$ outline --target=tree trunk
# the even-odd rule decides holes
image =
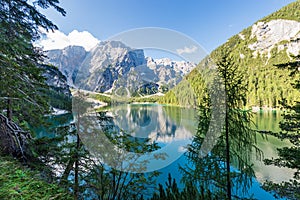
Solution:
[[[63,186],[63,184],[68,182],[68,178],[70,173],[73,168],[75,161],[74,157],[72,156],[69,161],[67,165],[66,169],[65,169],[61,179],[61,183]]]
[[[225,123],[226,128],[225,132],[226,131],[225,135],[226,139],[226,166],[227,170],[226,168],[227,174],[227,196],[228,200],[231,200],[231,185],[230,168],[230,152],[229,135],[229,129],[228,114],[228,110],[226,110],[226,114]]]
[[[76,150],[75,167],[74,172],[75,170],[74,185],[75,183],[74,187],[74,191],[75,199],[78,199],[79,195],[79,157],[80,141],[78,133],[77,135],[77,139]]]
[[[225,81],[224,79],[225,85],[225,90],[226,94],[225,99],[226,106],[225,111],[226,111],[225,116],[225,131],[226,153],[226,167],[227,191],[227,199],[230,200],[231,200],[231,186],[230,167],[230,152],[229,133],[229,111],[230,107],[229,102],[228,103],[230,97],[228,95],[229,89],[228,76],[228,72],[227,70],[229,66],[225,66],[225,76],[224,74]]]
[[[10,98],[9,97],[8,95],[7,104],[7,117],[9,120],[10,122],[12,119],[12,102]]]
[[[25,161],[27,160],[26,156],[29,155],[27,151],[28,149],[28,144],[32,137],[29,132],[24,131],[16,124],[5,116],[1,114],[0,115],[0,149],[2,149],[5,153],[10,154],[16,157],[21,158]]]

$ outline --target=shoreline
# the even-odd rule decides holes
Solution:
[[[265,107],[253,106],[250,108],[247,109],[251,109],[252,112],[255,113],[263,111],[267,111],[268,112],[272,111],[276,112],[284,110],[283,108],[279,108]]]
[[[263,112],[277,112],[285,110],[282,108],[276,108],[264,106],[263,107],[255,106],[250,106],[242,108],[244,110],[252,110],[250,111],[254,113]],[[146,102],[140,101],[134,101],[130,102],[123,102],[121,103],[137,105],[148,104],[157,104],[165,106],[173,106],[183,108],[192,108],[197,109],[197,108],[189,106],[184,106],[172,104],[165,103],[161,103],[158,101],[154,102],[150,101],[144,101]],[[85,99],[89,102],[95,104],[94,109],[97,109],[109,106],[109,103],[104,101],[101,101],[90,96],[89,96]],[[111,98],[111,95],[106,94],[104,93],[100,93],[83,90],[80,90],[80,92],[82,92],[85,94],[93,94],[106,96]],[[165,95],[161,93],[157,93],[157,94],[140,97],[138,99],[140,100],[149,98],[154,97],[161,97]],[[75,90],[71,92],[73,93],[73,94],[77,92]]]

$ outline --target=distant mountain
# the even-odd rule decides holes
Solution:
[[[143,49],[133,49],[118,41],[103,41],[88,52],[82,47],[76,46],[70,46],[61,50],[51,50],[47,52],[47,58],[46,62],[56,66],[66,76],[69,85],[92,91],[103,92],[110,92],[115,91],[121,88],[126,89],[126,92],[137,95],[144,95],[146,90],[150,94],[157,92],[162,88],[171,88],[181,81],[183,76],[190,72],[196,65],[189,62],[177,61],[173,61],[169,59],[154,59],[149,57],[145,57]]]
[[[284,69],[280,69],[275,66],[276,64],[285,63],[292,60],[296,56],[300,54],[300,1],[296,1],[274,13],[258,21],[252,26],[247,28],[231,38],[224,44],[219,47],[215,50],[206,58],[187,76],[185,80],[180,83],[165,95],[164,99],[162,99],[162,103],[169,103],[184,106],[189,106],[198,104],[202,97],[205,86],[198,69],[208,68],[212,61],[216,63],[220,60],[220,55],[225,49],[229,50],[234,61],[238,66],[238,70],[242,71],[245,75],[245,83],[248,87],[246,107],[252,107],[256,106],[274,108],[279,106],[279,101],[285,98],[289,104],[299,99],[300,95],[298,91],[293,89],[291,84],[295,80],[289,76],[289,71]],[[196,97],[196,102],[190,99]]]
[[[70,46],[68,47],[67,47],[62,50],[53,50],[47,51],[46,55],[47,55],[46,63],[52,64],[52,65],[56,66],[59,70],[67,79],[68,84],[72,86],[74,85],[74,81],[77,75],[78,70],[81,64],[84,60],[87,54],[87,53],[83,47],[77,46]]]

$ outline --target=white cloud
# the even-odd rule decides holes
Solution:
[[[179,55],[186,54],[190,54],[195,52],[199,49],[197,48],[199,47],[193,46],[189,47],[185,47],[181,49],[178,49],[176,50]]]
[[[44,32],[45,36],[35,44],[44,48],[44,50],[61,49],[62,49],[68,46],[73,45],[81,46],[83,47],[88,51],[99,43],[100,41],[88,32],[86,31],[80,32],[76,30],[73,30],[72,32],[67,35],[59,31],[49,32]]]

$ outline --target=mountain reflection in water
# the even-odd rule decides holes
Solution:
[[[151,104],[149,105],[136,105],[132,104],[134,105],[129,105],[113,107],[108,110],[114,118],[114,123],[119,127],[134,137],[143,138],[148,138],[158,143],[169,143],[173,141],[184,140],[191,140],[196,131],[196,120],[190,120],[196,118],[194,110],[174,107]]]

